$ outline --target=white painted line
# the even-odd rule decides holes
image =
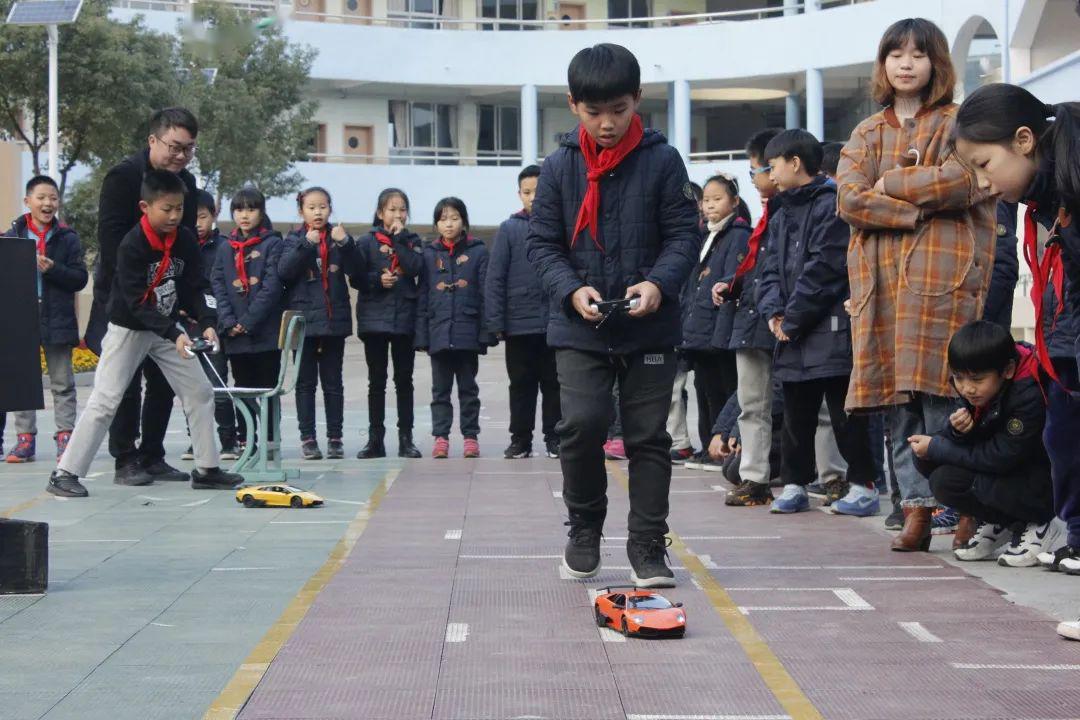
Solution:
[[[632,566],[614,566],[604,565],[602,569],[609,570],[629,571],[633,569]],[[670,569],[674,571],[686,571],[687,569],[683,566],[671,565]]]
[[[899,627],[919,641],[926,643],[939,643],[943,641],[928,630],[918,622],[898,622]]]
[[[578,578],[573,577],[561,562],[557,567],[558,573],[561,580],[577,580]]]
[[[562,492],[560,491],[554,491],[552,492],[553,498],[560,499],[562,498]]]
[[[742,540],[752,540],[756,541],[769,540],[781,540],[782,536],[760,536],[732,535],[727,536],[713,535],[711,536],[681,536],[682,540],[686,541],[705,540],[710,541],[717,540],[731,541]],[[625,541],[629,538],[625,536],[613,536],[609,537],[605,536],[604,541]]]
[[[348,524],[352,522],[351,520],[332,520],[310,521],[295,521],[282,520],[278,521],[272,521],[268,524],[299,524],[303,525],[322,524]]]
[[[1058,671],[1080,671],[1080,664],[1033,665],[1017,664],[982,664],[950,663],[952,667],[958,669],[981,670],[991,670],[995,669],[1010,670],[1035,670]]]
[[[851,607],[846,605],[844,606],[740,606],[739,609],[742,614],[747,615],[751,612],[772,611],[859,611],[873,608],[867,608]]]
[[[140,541],[136,539],[80,539],[76,540],[51,540],[49,544],[67,544],[90,543],[135,543]]]
[[[99,477],[105,474],[104,472],[92,472],[94,473],[90,473],[85,476],[86,479],[90,479]]]
[[[462,529],[452,529],[446,531],[444,535],[444,540],[460,540],[462,536]]]
[[[678,489],[669,490],[669,494],[694,494],[717,493],[726,494],[727,490],[722,488],[719,486],[712,486],[712,489],[688,489],[684,490]]]
[[[940,569],[945,567],[941,565],[922,565],[918,566],[896,565],[820,565],[758,566],[743,565],[739,566],[719,566],[711,569],[734,570],[854,570],[917,570]]]
[[[597,629],[601,638],[605,642],[626,642],[626,637],[620,633],[609,627],[602,628],[598,627]]]
[[[218,567],[212,568],[212,572],[248,571],[264,571],[277,570],[280,568],[267,566],[265,567],[252,566],[254,567]]]
[[[666,714],[662,715],[650,714],[627,714],[627,720],[791,720],[791,716],[787,715],[723,715],[713,714],[691,715],[674,715]]]
[[[873,606],[860,596],[851,588],[843,588],[841,589],[835,589],[832,591],[836,596],[839,599],[852,609],[865,610],[874,610]]]
[[[503,560],[520,560],[543,559],[562,559],[562,555],[496,555],[483,555],[485,554],[475,555],[463,554],[458,557],[462,559],[480,559]]]
[[[467,623],[448,623],[446,630],[445,641],[449,643],[458,643],[465,642],[468,636],[469,626]]]
[[[148,500],[161,502],[166,500],[163,498],[153,496],[141,495],[136,496],[140,499],[144,499]]]
[[[711,555],[705,554],[697,554],[697,556],[700,561],[706,569],[717,569],[718,565],[711,559]]]
[[[726,587],[726,591],[757,592],[833,592],[839,589],[834,587]]]
[[[368,505],[367,501],[342,500],[338,499],[325,498],[325,502],[330,503],[337,503],[357,506],[361,506]]]
[[[712,490],[726,494],[729,490],[727,488],[721,485],[711,485]]]
[[[175,625],[155,622],[153,622],[149,623],[153,626],[164,627],[175,627]]]
[[[210,502],[212,498],[207,498],[198,500],[191,502],[182,504],[181,507],[194,507],[198,506],[203,505]]]
[[[938,581],[960,580],[969,579],[969,576],[869,576],[839,577],[838,579],[844,581]]]
[[[546,470],[540,470],[538,471],[475,471],[473,475],[544,475],[552,473],[556,471]]]

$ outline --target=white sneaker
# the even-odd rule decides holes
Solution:
[[[1057,627],[1057,633],[1063,638],[1074,640],[1080,640],[1080,621],[1069,621],[1065,622],[1061,622]]]
[[[186,461],[190,461],[194,460],[193,447],[189,445],[186,451],[181,454],[180,459]]]
[[[1038,556],[1044,548],[1051,549],[1060,536],[1059,526],[1052,520],[1041,525],[1029,524],[1023,533],[1015,536],[1009,546],[998,558],[998,564],[1007,567],[1033,567],[1039,564]]]
[[[954,550],[954,556],[960,561],[977,561],[990,560],[998,549],[1010,541],[1012,535],[1006,526],[984,523],[966,547]]]

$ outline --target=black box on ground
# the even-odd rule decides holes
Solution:
[[[0,594],[40,594],[46,591],[48,580],[48,523],[0,518]]]

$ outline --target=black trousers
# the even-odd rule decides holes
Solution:
[[[243,388],[272,388],[276,386],[280,370],[281,353],[277,350],[263,352],[230,354],[229,359],[232,368],[236,386]],[[237,415],[237,425],[239,437],[249,443],[254,442],[254,432],[247,430],[243,415]],[[274,429],[277,424],[273,419],[279,411],[278,403],[275,399],[270,406],[271,420],[268,430],[268,440],[274,440]],[[258,423],[259,414],[257,402],[251,400],[244,400],[252,413],[254,422]]]
[[[670,438],[666,431],[666,422],[676,371],[675,351],[612,356],[560,348],[556,353],[561,394],[562,417],[557,427],[560,438],[560,460],[563,477],[563,495],[571,520],[602,526],[607,512],[607,477],[603,447],[611,419],[611,400],[614,382],[618,381],[623,438],[628,456],[630,510],[628,520],[629,532],[636,535],[657,536],[667,532],[668,498],[671,477]]]
[[[479,356],[477,352],[460,350],[446,350],[431,355],[432,379],[433,384],[431,408],[432,416],[432,436],[437,437],[449,437],[453,420],[452,389],[456,378],[460,411],[460,420],[459,424],[462,435],[467,438],[477,438],[480,432],[479,417],[481,405],[479,397],[479,387],[476,380],[478,370]]]
[[[139,462],[147,465],[165,459],[164,441],[173,407],[174,393],[158,366],[149,358],[142,366],[141,373],[136,374],[126,391],[110,426],[109,451],[114,458],[117,469]],[[145,396],[141,388],[144,378],[146,383]],[[137,447],[136,442],[140,437],[140,422],[141,426],[141,441]]]
[[[737,373],[734,351],[724,351],[713,353],[686,351],[686,356],[694,373],[694,386],[698,410],[698,428],[700,445],[703,449],[708,447],[711,441],[713,424],[729,398],[737,390]]]
[[[814,443],[818,416],[823,398],[827,405],[838,447],[848,466],[847,479],[850,483],[873,488],[877,475],[871,449],[868,420],[864,415],[848,415],[843,409],[849,381],[847,375],[799,382],[783,382],[784,419],[781,449],[781,478],[785,484],[809,485],[816,478]]]
[[[542,395],[542,431],[545,442],[556,439],[556,425],[560,418],[559,386],[554,350],[547,346],[545,336],[541,334],[531,334],[506,338],[505,362],[509,378],[510,428],[511,438],[531,445],[535,426],[537,399],[538,390]]]
[[[1049,473],[1023,473],[1023,466],[1016,474],[992,476],[954,466],[944,465],[937,468],[931,472],[929,479],[933,495],[939,502],[964,514],[973,516],[982,521],[1005,526],[1046,522],[1054,516],[1051,486]]]
[[[339,439],[343,437],[344,392],[343,387],[343,362],[345,337],[306,337],[298,373],[296,387],[296,405],[301,440],[316,437],[315,391],[318,384],[322,385],[327,427],[327,439]]]
[[[385,421],[386,396],[389,362],[393,361],[393,378],[396,394],[399,431],[411,432],[414,425],[414,392],[413,377],[415,353],[411,336],[380,333],[376,334],[365,334],[362,338],[369,378],[368,399],[369,421],[369,436],[377,434],[381,437],[385,432]]]

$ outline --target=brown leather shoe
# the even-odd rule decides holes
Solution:
[[[968,515],[961,515],[956,528],[952,545],[952,549],[956,550],[967,546],[968,542],[973,538],[978,529],[978,521],[975,517]]]
[[[891,547],[892,551],[905,552],[928,551],[931,539],[931,523],[932,507],[912,507],[904,506],[903,510],[904,516],[904,524],[900,533],[892,542]]]

